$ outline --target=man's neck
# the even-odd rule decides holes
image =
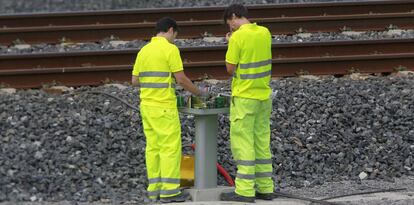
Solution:
[[[158,37],[162,37],[166,39],[170,42],[170,39],[168,38],[168,34],[163,32],[159,33],[155,36]]]
[[[239,25],[239,29],[242,25],[249,24],[250,24],[250,21],[246,18],[242,17],[244,18],[239,19],[238,22],[240,26]]]

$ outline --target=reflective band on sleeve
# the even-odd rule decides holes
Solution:
[[[160,193],[162,195],[166,195],[179,194],[180,193],[180,189],[176,189],[172,190],[161,190]]]
[[[140,87],[145,88],[167,88],[169,87],[169,83],[140,83]]]
[[[265,77],[271,75],[271,71],[267,71],[265,72],[254,74],[240,74],[240,79],[255,79]]]
[[[260,177],[272,177],[272,172],[258,172],[254,175],[259,178]]]
[[[171,72],[161,72],[156,71],[152,72],[141,72],[139,73],[139,77],[169,77],[170,73]]]
[[[256,68],[268,65],[272,63],[272,60],[270,59],[266,60],[257,62],[244,64],[240,64],[240,69]]]

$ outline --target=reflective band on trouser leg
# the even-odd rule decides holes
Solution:
[[[180,183],[180,179],[170,178],[153,178],[149,179],[149,184],[162,182],[165,183],[176,183],[174,184]]]
[[[164,183],[179,184],[180,184],[180,179],[178,178],[161,178],[161,182]]]
[[[157,142],[158,141],[158,137],[154,129],[153,119],[151,117],[152,110],[151,107],[141,106],[141,116],[144,129],[144,133],[146,138],[146,147],[145,152],[146,164],[147,174],[149,182],[147,190],[149,198],[154,199],[158,197],[161,186],[160,179],[159,181],[160,173],[159,154],[160,148]]]
[[[255,166],[255,160],[237,160],[236,163],[237,165],[250,166]]]
[[[161,190],[160,192],[160,196],[162,197],[166,197],[175,196],[181,193],[180,189],[173,189],[171,190]]]
[[[269,100],[260,101],[259,109],[256,115],[254,126],[255,149],[256,163],[255,169],[256,175],[256,188],[259,193],[273,193],[274,189],[274,185],[272,175],[273,167],[272,169],[272,164],[270,146],[270,115],[272,108],[272,103],[271,99],[267,99]]]
[[[181,193],[179,189],[180,187],[180,182],[181,174],[180,176],[181,156],[181,126],[179,120],[178,109],[163,109],[166,111],[162,118],[159,119],[157,132],[159,137],[159,142],[158,142],[161,147],[160,155],[161,175],[161,184],[160,197],[169,197],[177,195]]]
[[[236,186],[235,192],[240,195],[248,197],[252,197],[255,196],[254,184],[255,180],[254,172],[256,167],[251,163],[255,158],[253,137],[254,117],[255,108],[254,104],[254,100],[236,97],[234,97],[231,104],[230,113],[230,119],[231,123],[230,128],[230,132],[231,148],[234,159],[238,162],[237,169],[237,174],[235,182]]]
[[[161,183],[180,184],[180,179],[178,178],[153,178],[149,179],[149,184],[158,184],[158,187],[161,187]],[[180,193],[180,191],[179,189],[176,189],[172,190],[159,190],[148,192],[149,199],[150,198],[156,198],[159,194],[164,195],[175,195]]]
[[[237,160],[236,163],[238,165],[251,166],[255,166],[257,164],[267,164],[272,163],[271,159],[258,159],[254,160]]]
[[[254,174],[243,174],[237,173],[236,177],[240,179],[253,179],[266,177],[270,177],[272,176],[272,172],[257,172]]]
[[[160,182],[160,178],[149,178],[148,182],[149,181],[148,183],[151,184],[159,183]]]
[[[160,193],[160,191],[158,190],[154,191],[147,191],[148,198],[152,199],[156,199]]]

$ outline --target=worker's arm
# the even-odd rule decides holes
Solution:
[[[139,81],[138,76],[136,76],[132,75],[132,77],[131,82],[132,86],[138,87],[139,85]]]
[[[139,87],[139,76],[138,78],[140,71],[139,73],[139,68],[143,66],[141,65],[140,64],[141,61],[139,60],[141,53],[140,51],[137,55],[133,68],[132,73],[131,82],[132,86]]]
[[[240,46],[238,45],[237,38],[236,36],[229,34],[226,37],[227,40],[228,38],[228,48],[226,54],[226,68],[227,72],[231,75],[233,75],[236,70],[237,66],[238,62],[239,64],[240,54]]]
[[[233,75],[234,72],[237,66],[237,65],[226,62],[226,66],[227,72],[231,75]]]
[[[202,95],[202,93],[191,81],[185,74],[183,70],[176,72],[173,73],[175,77],[177,83],[181,86],[186,90],[192,93],[193,94],[198,96]]]

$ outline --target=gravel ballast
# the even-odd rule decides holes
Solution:
[[[343,0],[234,0],[230,1],[226,0],[171,0],[167,1],[159,0],[86,0],[74,0],[70,1],[60,0],[38,0],[34,1],[16,0],[1,0],[0,9],[0,13],[14,13],[37,12],[47,12],[70,11],[102,10],[122,9],[145,8],[179,7],[213,6],[224,6],[234,2],[246,4],[258,4],[281,3],[298,3],[321,2],[334,2],[345,1]],[[354,0],[346,0],[349,1],[356,1]]]
[[[0,54],[25,54],[36,53],[59,52],[86,51],[95,51],[121,49],[139,49],[145,45],[147,41],[140,40],[124,41],[120,40],[116,37],[103,39],[103,40],[99,42],[66,43],[58,44],[39,44],[27,45],[23,43],[26,47],[21,47],[22,42],[9,45],[11,46],[0,45]],[[409,30],[370,31],[362,32],[352,32],[330,33],[315,33],[291,35],[274,35],[272,41],[274,44],[291,43],[314,42],[328,42],[354,40],[371,40],[394,39],[410,39],[414,38],[414,30]],[[179,48],[188,47],[196,47],[213,46],[226,45],[226,40],[222,37],[203,37],[205,38],[193,39],[176,39],[175,43]]]
[[[0,201],[108,201],[112,203],[131,201],[142,202],[147,184],[144,155],[145,142],[139,114],[118,102],[105,96],[84,94],[88,91],[102,91],[113,94],[126,100],[138,107],[138,91],[131,87],[122,88],[102,86],[93,88],[85,87],[79,88],[62,95],[50,95],[41,90],[19,90],[14,94],[0,94]],[[406,76],[372,77],[364,80],[327,77],[316,80],[301,78],[291,78],[272,81],[271,85],[274,90],[273,109],[271,122],[273,162],[276,184],[283,190],[294,188],[312,188],[329,182],[378,180],[393,183],[400,178],[414,176],[414,75],[410,74]],[[234,176],[235,166],[231,156],[229,145],[229,117],[224,115],[219,117],[220,122],[219,135],[218,162]],[[184,153],[192,153],[187,145],[194,142],[194,117],[181,115]],[[229,92],[229,82],[220,82],[214,86],[214,92]],[[225,185],[223,178],[219,176],[219,183]]]

